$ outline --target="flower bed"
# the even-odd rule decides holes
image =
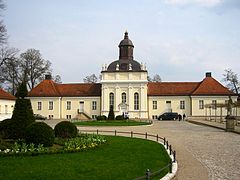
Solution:
[[[48,148],[44,147],[43,146],[42,144],[36,145],[32,143],[31,144],[27,144],[23,142],[15,142],[11,148],[3,150],[0,150],[0,156],[9,156],[16,155],[14,156],[23,155],[29,155],[50,154],[60,153],[71,152],[77,152],[97,147],[102,144],[106,142],[106,140],[103,136],[99,135],[82,135],[75,138],[67,139],[56,139],[56,143],[59,147],[52,147]]]

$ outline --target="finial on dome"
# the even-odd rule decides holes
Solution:
[[[126,29],[124,39],[128,39],[128,33]]]

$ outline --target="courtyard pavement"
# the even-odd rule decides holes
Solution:
[[[175,180],[186,180],[190,179],[203,180],[211,179],[238,180],[240,179],[240,163],[238,162],[240,158],[240,135],[238,134],[225,132],[224,130],[198,125],[183,121],[153,121],[153,125],[149,126],[145,126],[113,127],[79,127],[79,130],[115,130],[139,132],[153,134],[157,134],[162,137],[166,137],[167,139],[176,151],[178,164],[178,171]],[[53,127],[60,120],[47,120],[46,122]]]

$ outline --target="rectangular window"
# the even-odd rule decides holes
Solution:
[[[157,109],[157,101],[153,101],[153,109]]]
[[[37,110],[42,110],[42,102],[37,102]]]
[[[67,105],[66,109],[69,110],[71,110],[71,101],[67,101]]]
[[[199,109],[204,109],[204,101],[203,100],[199,100]]]
[[[216,109],[217,101],[216,100],[212,100],[212,108],[215,109]]]
[[[185,109],[185,101],[180,101],[180,109]]]
[[[66,115],[66,119],[71,119],[71,115]]]
[[[92,119],[95,120],[97,119],[97,115],[92,115]]]
[[[96,101],[92,101],[92,110],[96,110],[97,108],[97,102]]]
[[[139,110],[139,95],[140,94],[136,93],[134,95],[134,110]]]
[[[158,119],[158,116],[156,115],[152,115],[152,119]]]
[[[49,101],[49,110],[53,110],[53,101]]]

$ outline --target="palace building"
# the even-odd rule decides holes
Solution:
[[[209,104],[226,103],[230,95],[233,101],[237,101],[237,95],[229,90],[212,77],[210,72],[207,72],[203,80],[198,82],[147,82],[148,72],[145,65],[135,60],[133,54],[134,46],[132,42],[129,38],[127,32],[125,32],[124,38],[119,45],[119,59],[112,62],[108,65],[103,65],[101,73],[101,79],[100,83],[87,83],[65,84],[60,84],[56,83],[52,80],[50,75],[46,75],[46,78],[30,91],[28,95],[31,101],[34,113],[43,115],[51,119],[71,119],[75,118],[82,119],[94,119],[99,115],[108,115],[110,107],[112,106],[116,115],[128,114],[129,118],[154,119],[161,114],[165,112],[175,112],[189,116],[205,116],[207,111],[205,105]],[[215,116],[220,115],[220,110],[214,110]],[[222,112],[226,115],[226,111]]]

